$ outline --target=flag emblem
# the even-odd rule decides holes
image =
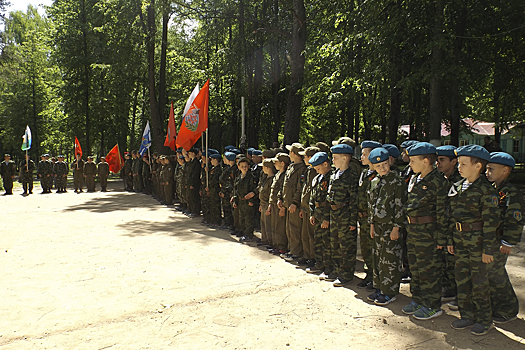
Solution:
[[[186,115],[184,121],[185,121],[185,125],[190,131],[195,132],[197,129],[199,125],[199,108],[195,107],[191,112]]]

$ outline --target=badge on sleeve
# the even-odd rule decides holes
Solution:
[[[517,210],[516,209],[513,213],[513,216],[515,220],[519,222],[520,221],[521,221],[523,217],[521,211]]]
[[[498,196],[494,195],[491,197],[491,201],[494,206],[498,206],[499,204],[499,200]]]

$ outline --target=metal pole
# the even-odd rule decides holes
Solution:
[[[151,175],[152,169],[151,163],[152,161],[150,153],[150,149],[149,147],[147,148],[148,152],[148,157],[149,163],[150,173]]]
[[[206,132],[206,166],[205,170],[206,176],[206,187],[209,188],[209,177],[208,160],[209,156],[208,151],[209,144],[208,143],[209,139],[208,138],[209,134],[209,130],[207,127]]]
[[[28,171],[28,159],[27,154],[28,156],[28,151],[26,148],[26,154],[25,152],[26,157],[25,162],[26,160],[26,171]]]

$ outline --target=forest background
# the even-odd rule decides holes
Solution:
[[[0,33],[0,151],[21,155],[20,147],[26,124],[33,132],[32,158],[44,152],[72,154],[74,137],[78,136],[85,154],[105,155],[117,142],[122,150],[138,149],[145,124],[150,121],[154,150],[165,154],[170,150],[163,146],[170,104],[174,101],[176,121],[179,126],[184,105],[195,85],[210,80],[209,141],[212,148],[220,149],[229,144],[238,145],[241,134],[241,97],[245,96],[247,147],[268,148],[274,143],[330,141],[344,134],[357,140],[370,139],[399,144],[405,138],[439,141],[442,121],[451,129],[451,143],[457,145],[463,117],[495,122],[497,142],[501,133],[510,123],[524,121],[525,81],[525,2],[521,0],[440,0],[430,1],[408,0],[56,0],[40,14],[31,4],[26,11],[7,12],[8,0],[0,0],[0,14],[4,25]],[[399,135],[399,125],[411,125],[409,135]]]

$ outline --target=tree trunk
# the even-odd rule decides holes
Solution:
[[[458,12],[459,14],[456,19],[456,28],[455,33],[456,37],[454,40],[454,53],[453,64],[455,69],[452,71],[456,74],[452,75],[451,89],[450,124],[451,131],[450,140],[452,145],[459,146],[460,126],[460,106],[459,71],[461,64],[461,55],[463,44],[463,40],[461,37],[465,36],[465,32],[467,17],[467,1],[461,1],[457,4],[462,7]]]
[[[168,41],[168,25],[170,17],[170,10],[168,4],[165,3],[163,7],[162,30],[161,52],[159,72],[159,102],[158,107],[159,119],[163,120],[166,114],[166,104],[168,103],[166,95],[166,61]]]
[[[437,0],[436,3],[435,13],[433,29],[433,42],[431,68],[432,73],[429,92],[430,96],[429,117],[429,136],[430,142],[436,146],[441,145],[441,122],[443,118],[442,91],[442,79],[441,75],[443,63],[443,51],[440,46],[441,45],[443,29],[444,24],[443,20],[444,0]]]
[[[304,77],[304,69],[305,59],[304,52],[307,38],[306,25],[306,12],[304,4],[304,0],[293,0],[293,9],[292,13],[293,19],[291,61],[291,65],[290,84],[288,93],[288,97],[286,109],[284,137],[283,144],[290,144],[299,140],[302,103],[302,94],[301,89],[303,85]]]
[[[90,127],[91,129],[90,116],[89,104],[90,92],[89,90],[90,86],[90,67],[88,47],[87,38],[87,21],[86,14],[85,1],[83,0],[81,6],[82,6],[81,10],[83,43],[84,67],[84,102],[83,100],[85,115],[85,149],[89,155],[91,151],[90,144]]]
[[[148,65],[148,79],[149,95],[151,119],[151,126],[152,142],[156,150],[160,151],[164,149],[163,135],[164,131],[158,108],[158,103],[156,95],[155,72],[155,36],[156,32],[155,11],[155,0],[151,0],[150,4],[147,8],[147,26],[146,45]]]
[[[390,112],[389,131],[388,140],[389,138],[389,143],[393,144],[397,144],[397,134],[399,126],[399,122],[401,109],[401,89],[395,86],[397,84],[393,84],[390,88]]]

